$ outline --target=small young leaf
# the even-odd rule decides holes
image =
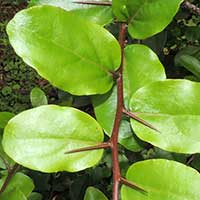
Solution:
[[[127,7],[127,0],[112,0],[112,7],[114,15],[117,17],[117,20],[122,22],[122,21],[126,22],[130,16],[129,15]]]
[[[153,0],[155,1],[149,0],[127,0],[127,4],[126,7],[128,8],[129,18],[129,23],[128,30],[130,34],[133,38],[142,39],[144,39],[162,31],[171,21],[177,12],[181,3],[184,1],[182,0],[174,0],[169,2],[168,0]]]
[[[5,198],[10,196],[9,195],[12,193],[13,193],[17,192],[13,190],[18,190],[26,197],[33,191],[34,187],[34,185],[32,179],[22,173],[16,173],[12,178],[11,180],[6,188],[6,190],[0,195],[0,199],[4,199],[6,200],[11,198]],[[6,178],[6,176],[4,176],[4,177],[0,179],[0,187],[2,186]]]
[[[65,154],[65,152],[84,147],[93,146],[102,142],[103,140],[103,131],[97,122],[89,115],[76,109],[68,107],[61,107],[54,105],[45,105],[47,106],[42,106],[22,112],[11,120],[9,122],[5,129],[3,137],[3,146],[6,153],[18,163],[26,167],[43,172],[48,172],[67,171],[72,172],[79,171],[92,166],[99,162],[102,156],[103,150],[90,151],[71,154]]]
[[[125,186],[122,187],[121,192],[122,200],[128,200],[132,199],[143,200],[161,200],[159,199],[168,200],[181,200],[185,199],[192,200],[198,200],[200,196],[200,189],[199,191],[200,183],[200,175],[197,171],[178,162],[161,159],[152,159],[154,160],[149,160],[138,162],[132,165],[129,169],[127,173],[126,178],[134,183],[144,189],[148,193],[143,193]]]
[[[9,112],[0,112],[0,128],[2,128],[3,129],[6,125],[9,120],[13,117],[14,117],[14,114]]]
[[[47,97],[46,96],[44,92],[39,88],[35,87],[36,88],[33,88],[30,95],[30,99],[33,107],[37,107],[43,105],[47,105],[48,103]]]
[[[75,0],[32,0],[29,4],[30,6],[39,5],[49,5],[56,6],[71,12],[72,13],[84,19],[100,25],[104,25],[108,24],[113,20],[112,11],[111,7],[107,6],[99,6],[87,5],[75,3],[77,1]],[[99,2],[97,1],[104,2],[111,2],[108,0],[90,0],[90,2]],[[82,2],[87,2],[87,0],[82,0]]]
[[[156,146],[162,149],[169,151],[180,153],[200,153],[200,133],[199,135],[200,127],[200,83],[193,82],[185,80],[167,80],[165,81],[161,81],[155,82],[140,89],[132,96],[130,103],[130,107],[132,111],[137,113],[138,116],[146,121],[151,124],[161,132],[159,133],[148,128],[133,120],[131,120],[131,124],[134,131],[139,138]]]
[[[84,199],[85,200],[108,200],[106,196],[99,190],[93,187],[88,187],[85,194]]]
[[[100,94],[105,93],[110,90],[113,84],[113,77],[112,72],[118,69],[120,65],[120,46],[116,39],[107,31],[98,25],[87,22],[60,8],[51,6],[44,5],[30,8],[17,13],[15,17],[8,23],[7,30],[10,41],[17,54],[22,57],[25,62],[37,70],[39,74],[51,82],[55,86],[63,90],[76,95],[81,95]]]
[[[125,104],[128,106],[130,98],[131,98],[132,94],[142,87],[153,82],[166,79],[166,76],[164,68],[160,61],[158,57],[151,49],[144,45],[135,44],[133,45],[128,45],[125,49],[125,56],[124,77],[124,90]]]

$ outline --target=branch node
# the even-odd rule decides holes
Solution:
[[[161,132],[152,125],[144,120],[140,118],[134,113],[129,111],[125,108],[123,108],[123,113],[129,117],[144,125],[149,128],[156,131],[156,132],[161,133]]]
[[[126,179],[122,177],[120,177],[120,183],[129,187],[135,190],[137,190],[143,193],[147,194],[148,192],[139,186],[132,182],[127,180],[128,179]]]

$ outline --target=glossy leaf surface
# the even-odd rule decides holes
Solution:
[[[114,15],[116,16],[119,21],[122,21],[126,22],[127,21],[129,17],[129,13],[127,7],[127,0],[112,0],[112,7]]]
[[[51,82],[55,86],[61,89],[76,95],[100,94],[105,93],[113,86],[113,79],[111,71],[114,71],[119,68],[120,62],[120,48],[118,42],[110,33],[100,26],[85,21],[59,8],[50,6],[41,6],[39,7],[33,7],[17,13],[13,20],[8,24],[7,29],[10,41],[17,54],[22,57],[25,62],[37,70],[39,74]]]
[[[99,190],[93,187],[88,187],[85,194],[84,199],[85,200],[108,200],[106,196]]]
[[[130,45],[126,47],[125,52],[125,56],[124,77],[124,94],[125,104],[128,108],[129,101],[132,94],[138,89],[143,86],[152,82],[160,80],[164,80],[166,77],[164,70],[164,68],[156,55],[152,50],[147,47],[143,45],[139,45],[135,44],[136,45]],[[104,95],[99,95],[93,98],[93,102],[97,119],[108,135],[111,136],[112,128],[113,127],[117,104],[117,89],[115,86],[112,91]],[[131,129],[130,124],[128,119],[123,119],[120,127],[119,142],[123,145],[128,149],[133,151],[137,151],[141,150],[141,146],[138,144],[136,139]]]
[[[37,107],[43,105],[47,105],[48,103],[47,97],[46,96],[44,92],[39,88],[36,87],[32,89],[30,96],[31,103],[33,107]]]
[[[164,68],[160,61],[158,57],[151,49],[144,45],[135,44],[133,45],[128,45],[125,49],[125,56],[124,77],[124,92],[125,104],[128,106],[129,101],[133,93],[134,93],[140,88],[144,86],[153,82],[166,79],[166,76]]]
[[[14,117],[14,114],[9,112],[0,112],[0,128],[2,128],[3,129],[6,125],[9,120],[13,117]]]
[[[112,11],[111,7],[107,6],[99,6],[85,5],[77,4],[75,0],[32,0],[29,4],[30,6],[39,5],[50,5],[60,7],[65,10],[69,11],[77,16],[78,16],[86,20],[96,23],[100,25],[105,25],[109,23],[113,20]],[[101,1],[102,2],[111,2],[108,0],[95,0],[95,2]],[[82,2],[86,2],[88,0],[82,0]],[[91,2],[94,0],[90,1]]]
[[[169,2],[168,0],[153,0],[155,1],[149,0],[127,0],[126,2],[126,6],[128,10],[129,16],[128,22],[129,22],[128,30],[130,34],[133,38],[140,39],[144,39],[162,31],[171,21],[177,12],[181,3],[184,1],[182,0],[174,0]]]
[[[146,127],[133,120],[131,120],[132,127],[137,136],[141,139],[165,150],[180,153],[195,153],[200,152],[200,137],[199,133],[200,129],[200,84],[198,83],[185,80],[167,80],[165,81],[155,82],[140,89],[134,94],[130,102],[130,107],[132,111],[136,112],[139,117],[145,120],[151,124],[160,131],[160,133],[152,130]]]
[[[143,200],[184,200],[182,199],[189,200],[198,200],[200,195],[200,189],[199,191],[200,183],[200,175],[197,171],[178,162],[161,159],[154,159],[152,160],[148,160],[139,162],[132,165],[129,169],[126,176],[127,179],[134,182],[137,185],[143,188],[148,193],[142,193],[136,190],[123,186],[121,192],[122,200],[128,200],[132,199]]]
[[[22,173],[16,173],[13,177],[10,182],[6,188],[6,190],[1,194],[0,195],[0,199],[5,200],[7,200],[11,198],[11,196],[16,197],[18,195],[22,196],[24,198],[28,196],[32,191],[34,189],[34,185],[32,179]],[[4,176],[4,177],[0,179],[0,187],[2,186],[6,178],[6,176]],[[15,200],[15,198],[12,199]]]
[[[28,110],[19,114],[9,122],[5,129],[3,139],[3,146],[6,153],[18,163],[28,168],[40,171],[47,172],[67,171],[72,172],[79,171],[92,166],[96,164],[101,158],[103,150],[94,151],[69,154],[65,154],[65,152],[83,147],[86,147],[101,143],[103,140],[103,133],[101,128],[94,119],[87,114],[76,109],[68,107],[61,107],[54,105],[47,105]]]

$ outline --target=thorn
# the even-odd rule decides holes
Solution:
[[[90,5],[103,6],[112,6],[112,2],[106,2],[92,1],[73,1],[73,3],[80,4]]]
[[[126,179],[122,177],[120,177],[120,183],[129,187],[135,190],[137,190],[143,193],[148,193],[148,192],[139,186],[138,186],[134,183],[130,181],[129,181]]]
[[[195,154],[191,155],[187,160],[186,165],[188,165],[188,166],[193,162],[195,158]]]
[[[149,128],[152,128],[150,129],[157,131],[155,132],[162,133],[160,131],[150,124],[144,120],[140,118],[135,114],[132,112],[127,111],[124,107],[123,109],[123,113],[128,116],[142,124]]]
[[[94,150],[103,149],[110,148],[111,146],[110,142],[103,142],[105,143],[101,143],[94,146],[85,147],[77,149],[76,149],[69,151],[65,152],[65,154],[77,153],[81,152]]]

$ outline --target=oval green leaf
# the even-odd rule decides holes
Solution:
[[[25,62],[37,70],[39,74],[51,82],[55,86],[61,89],[76,95],[81,95],[100,94],[105,93],[110,90],[113,84],[113,77],[111,71],[114,71],[118,69],[120,64],[120,47],[116,39],[107,31],[98,25],[87,22],[62,9],[54,6],[43,6],[33,7],[17,13],[13,20],[10,21],[7,27],[7,30],[11,44],[14,48],[17,54],[22,57]]]
[[[85,200],[108,200],[106,196],[99,190],[93,187],[88,187],[85,194],[84,199]]]
[[[84,19],[100,25],[104,25],[108,24],[113,20],[112,11],[111,7],[107,6],[99,6],[87,5],[75,3],[77,1],[73,0],[32,0],[29,4],[30,6],[39,5],[49,5],[56,6],[71,12],[72,13]],[[104,2],[111,2],[108,0],[93,0],[89,2],[99,2],[97,1]],[[82,0],[82,2],[86,2],[88,0]]]
[[[132,199],[143,200],[184,200],[182,199],[189,200],[198,200],[200,196],[200,189],[199,191],[200,183],[200,175],[197,171],[192,168],[177,162],[161,159],[152,159],[154,160],[149,160],[138,162],[132,165],[129,169],[126,176],[128,180],[133,182],[137,185],[144,189],[148,193],[143,193],[137,190],[134,190],[123,185],[121,192],[122,200],[128,200]]]
[[[36,87],[32,89],[30,95],[30,97],[31,103],[33,107],[37,107],[43,105],[47,105],[48,103],[47,97],[46,96],[44,92],[39,88]]]
[[[140,39],[144,39],[162,31],[171,21],[177,12],[181,3],[184,1],[182,0],[174,0],[169,2],[168,0],[153,0],[155,1],[149,0],[127,0],[126,2],[126,6],[128,10],[129,16],[129,20],[128,30],[130,34],[133,38]]]
[[[33,182],[31,178],[22,173],[16,173],[12,178],[5,190],[1,195],[0,193],[0,199],[5,200],[11,199],[10,198],[11,196],[9,195],[17,196],[18,193],[23,193],[19,195],[21,195],[25,197],[28,197],[31,192],[33,191],[34,187],[34,186]],[[4,176],[4,177],[0,179],[0,189],[4,182],[5,182],[6,176]]]
[[[89,115],[76,109],[68,107],[62,107],[54,105],[47,105],[28,110],[21,113],[12,119],[8,124],[5,129],[3,137],[3,147],[6,153],[18,163],[28,168],[44,172],[48,172],[67,171],[72,172],[79,171],[92,166],[98,163],[102,156],[103,150],[99,150],[87,152],[68,154],[64,154],[66,152],[84,147],[93,146],[102,142],[103,140],[103,131],[96,121]]]
[[[134,131],[139,138],[156,146],[162,149],[169,151],[180,153],[200,153],[200,137],[199,133],[200,129],[200,83],[193,82],[185,80],[167,80],[165,81],[155,82],[140,89],[132,96],[130,103],[130,107],[133,112],[136,112],[139,117],[145,120],[151,124],[160,131],[160,133],[148,128],[133,120],[131,120],[131,124]]]
[[[2,145],[2,133],[0,133],[0,169],[6,169],[7,168],[6,164],[9,164],[7,165],[12,166],[16,163],[9,157],[8,156],[4,151]],[[6,160],[6,163],[5,162]]]
[[[159,60],[157,56],[152,50],[145,46],[136,44],[134,45],[130,45],[125,48],[125,62],[123,78],[124,84],[124,96],[125,104],[128,108],[129,101],[133,93],[140,88],[155,81],[163,80],[166,79],[164,68]],[[99,96],[93,97],[93,102],[96,116],[98,121],[104,129],[107,135],[111,136],[112,130],[114,124],[114,120],[116,112],[117,102],[117,88],[113,87],[112,91],[106,94]],[[132,151],[139,151],[142,147],[138,144],[137,139],[131,129],[130,125],[129,120],[123,119],[120,126],[119,143],[128,149]]]

